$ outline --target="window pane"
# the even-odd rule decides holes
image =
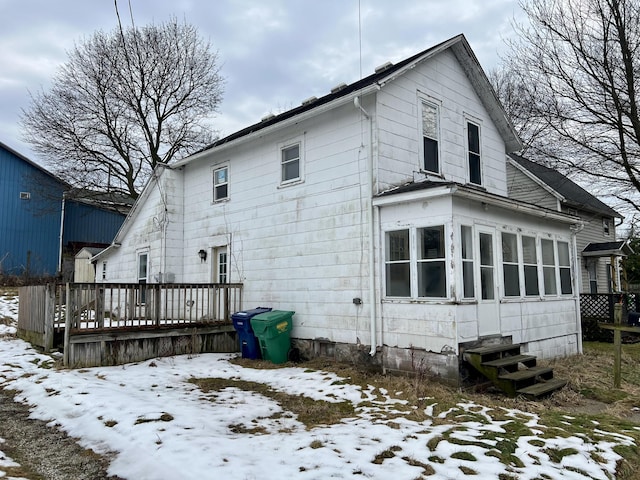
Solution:
[[[432,259],[443,258],[445,257],[444,250],[444,226],[440,226],[436,227],[432,227],[420,229],[418,231],[419,259]]]
[[[544,283],[545,295],[553,295],[557,294],[556,282],[555,271],[555,267],[544,267],[543,269]]]
[[[523,260],[525,264],[537,264],[536,248],[535,237],[530,237],[522,236],[523,254]]]
[[[528,296],[535,296],[539,295],[538,277],[537,266],[526,265],[524,266],[525,284],[525,294]]]
[[[423,138],[424,160],[424,168],[426,171],[435,172],[435,173],[439,172],[438,153],[438,141],[430,138],[425,137]]]
[[[218,200],[222,199],[227,198],[227,191],[228,187],[225,183],[224,185],[216,186],[215,191],[215,196],[214,200]]]
[[[463,294],[464,298],[471,298],[475,297],[473,262],[465,261],[463,264]]]
[[[494,291],[493,268],[491,267],[481,267],[481,290],[482,299],[486,299],[489,300],[494,299]]]
[[[423,136],[428,137],[437,141],[438,137],[438,126],[437,119],[438,121],[437,106],[422,102],[422,116]]]
[[[445,262],[441,261],[435,262],[422,262],[418,264],[418,295],[422,297],[446,297],[446,291]]]
[[[470,226],[461,226],[461,232],[462,254],[462,259],[473,259],[473,246],[472,248],[473,243],[472,230]]]
[[[294,145],[283,149],[282,153],[283,163],[286,162],[294,160],[299,158],[299,145]]]
[[[299,178],[299,161],[293,161],[288,163],[283,164],[282,169],[282,177],[283,181],[291,180],[294,179]]]
[[[481,175],[481,171],[480,156],[473,153],[469,153],[469,162],[470,182],[477,185],[482,185]]]
[[[386,255],[386,261],[398,261],[409,260],[409,230],[400,230],[402,231],[387,232],[386,237],[387,237],[386,248],[387,248]]]
[[[560,268],[560,272],[561,294],[572,294],[571,272],[570,268]]]
[[[468,137],[468,148],[469,152],[472,152],[478,154],[480,153],[479,134],[479,127],[476,125],[471,123],[467,123]]]
[[[553,240],[547,240],[543,239],[541,242],[542,250],[542,259],[544,265],[555,265],[555,258],[553,244]]]
[[[502,233],[502,253],[504,262],[514,263],[518,263],[517,240],[516,234]]]
[[[141,254],[139,257],[139,270],[138,279],[146,279],[147,277],[147,254]]]
[[[481,233],[479,237],[480,243],[480,259],[481,265],[487,265],[494,266],[493,257],[493,251],[492,238],[493,238],[491,234],[485,234]]]
[[[411,292],[410,283],[410,267],[408,261],[407,263],[389,264],[386,265],[386,295],[390,296],[409,297]]]
[[[216,185],[227,182],[227,170],[228,169],[224,168],[215,171],[215,180],[214,180]]]
[[[505,296],[520,296],[519,278],[518,265],[510,264],[506,264],[503,266],[504,270],[504,278]]]
[[[568,243],[564,242],[558,242],[558,264],[561,266],[570,266],[570,262],[569,251]]]

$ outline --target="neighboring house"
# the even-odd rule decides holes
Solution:
[[[632,252],[626,241],[617,240],[615,226],[624,218],[620,214],[559,172],[515,154],[510,154],[507,171],[509,196],[533,204],[577,216],[582,220],[576,235],[576,245],[578,253],[578,261],[576,272],[580,272],[581,293],[608,293],[621,291],[620,260]]]
[[[376,362],[389,370],[415,371],[423,368],[457,383],[461,351],[487,342],[519,342],[525,351],[545,357],[569,355],[581,351],[575,230],[580,218],[509,198],[506,153],[520,150],[521,144],[465,37],[460,35],[398,63],[383,65],[373,74],[349,85],[339,84],[326,96],[305,100],[302,105],[223,138],[202,151],[172,165],[159,167],[141,194],[111,246],[96,257],[99,282],[243,282],[243,308],[262,306],[294,311],[292,338],[303,355],[327,354]]]
[[[29,159],[0,142],[0,275],[53,276],[60,275],[64,257],[70,264],[69,272],[73,272],[73,256],[84,246],[108,246],[125,218],[125,214],[114,210],[114,204],[102,198],[98,201],[84,192],[80,195],[70,189],[69,185]],[[69,274],[63,279],[71,279]]]

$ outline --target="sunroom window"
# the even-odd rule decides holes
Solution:
[[[411,296],[410,261],[409,238],[409,230],[386,232],[386,292],[387,296],[407,297]]]
[[[519,270],[518,255],[518,240],[517,235],[509,233],[502,233],[502,246],[503,266],[504,288],[505,296],[520,296]]]
[[[418,254],[417,262],[418,264],[418,296],[423,297],[446,297],[446,292],[444,226],[437,226],[435,227],[421,228],[417,230]]]

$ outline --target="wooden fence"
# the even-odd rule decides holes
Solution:
[[[232,352],[238,350],[236,334],[231,321],[231,314],[242,309],[242,284],[153,284],[75,283],[73,284],[20,287],[18,335],[47,351],[60,344],[64,347],[64,364],[72,367],[120,364],[154,357],[188,353],[215,352]]]

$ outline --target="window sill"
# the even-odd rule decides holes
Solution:
[[[277,188],[286,188],[291,186],[298,185],[304,183],[304,180],[300,178],[301,179],[288,180],[290,181],[283,182],[279,185],[278,186]]]
[[[213,205],[217,205],[226,203],[230,201],[230,198],[228,197],[226,198],[212,201],[211,204]]]
[[[457,303],[451,299],[447,298],[421,298],[399,297],[388,297],[382,299],[382,303],[395,304],[441,304],[454,305]]]

